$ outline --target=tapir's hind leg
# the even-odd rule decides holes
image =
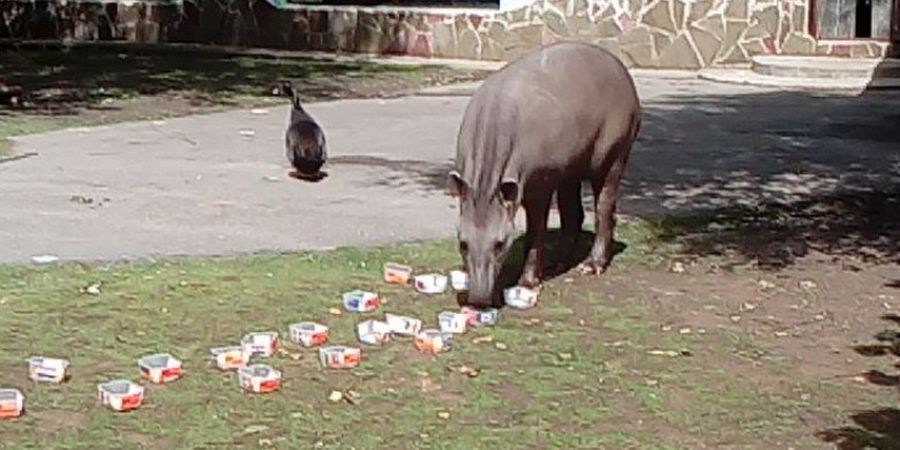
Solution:
[[[617,156],[611,163],[605,173],[599,175],[593,181],[593,186],[595,206],[595,240],[591,251],[590,260],[587,266],[588,272],[593,272],[599,274],[605,272],[611,262],[614,253],[613,244],[614,229],[616,224],[615,213],[621,179],[625,169],[630,151],[628,144],[623,148],[616,149]]]
[[[565,183],[559,189],[557,193],[557,202],[560,215],[561,227],[556,255],[556,260],[557,268],[560,269],[566,265],[572,258],[578,238],[584,222],[585,216],[581,198],[581,180]]]

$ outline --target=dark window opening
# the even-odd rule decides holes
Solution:
[[[872,0],[857,0],[856,9],[856,15],[855,38],[872,38]]]

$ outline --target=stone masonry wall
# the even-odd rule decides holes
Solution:
[[[0,1],[0,39],[118,40],[147,43],[181,42],[283,49],[333,51],[494,60],[508,60],[546,44],[561,40],[581,40],[609,48],[631,67],[691,69],[748,62],[750,56],[762,54],[831,55],[853,57],[882,57],[885,46],[871,42],[821,43],[808,34],[808,0],[537,0],[530,6],[502,13],[439,13],[425,9],[330,7],[276,7],[268,0],[212,0],[139,2],[134,0],[81,1],[49,0]]]

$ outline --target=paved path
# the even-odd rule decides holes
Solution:
[[[39,154],[0,165],[0,262],[25,262],[40,254],[53,254],[64,260],[115,260],[170,255],[215,255],[267,251],[291,251],[447,237],[454,235],[455,203],[443,193],[445,174],[454,151],[455,134],[466,100],[466,89],[391,100],[350,100],[308,105],[327,132],[331,157],[330,176],[318,184],[302,183],[285,177],[288,170],[282,144],[287,108],[275,108],[261,115],[246,110],[174,119],[159,123],[133,123],[89,129],[77,129],[17,138],[13,151]],[[900,95],[881,94],[854,98],[838,97],[815,99],[805,94],[709,83],[677,75],[641,75],[637,76],[646,115],[641,141],[631,161],[621,211],[632,214],[659,214],[744,202],[783,200],[829,192],[834,189],[897,182],[900,169],[896,124],[900,122]],[[253,130],[253,137],[242,137],[239,130]]]

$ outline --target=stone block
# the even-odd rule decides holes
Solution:
[[[685,28],[687,25],[687,20],[688,18],[686,14],[687,10],[687,7],[684,1],[680,0],[674,0],[672,4],[673,6],[673,17],[675,22],[676,28],[680,30]]]
[[[597,36],[602,38],[609,37],[617,37],[621,35],[623,31],[615,19],[610,17],[602,20],[596,27],[596,32]]]
[[[436,56],[447,58],[454,57],[457,53],[457,36],[454,22],[445,22],[443,23],[437,23],[433,25],[433,51]]]
[[[754,23],[749,26],[746,30],[741,38],[742,41],[747,41],[771,37],[774,33],[766,29],[762,24],[758,23]]]
[[[703,64],[699,56],[690,43],[687,32],[683,32],[676,37],[673,43],[664,50],[660,56],[658,62],[660,66],[669,68],[682,69],[697,69],[702,68]]]
[[[778,8],[774,6],[770,6],[753,13],[753,18],[758,26],[765,30],[767,36],[775,36],[778,28],[779,15]]]
[[[655,60],[655,55],[653,49],[654,44],[649,28],[644,25],[640,25],[630,30],[623,33],[619,39],[620,48],[622,53],[628,56],[635,66],[640,67],[652,67]]]
[[[582,40],[589,41],[598,36],[597,24],[593,23],[587,16],[573,16],[568,18],[569,34],[573,37]]]
[[[726,33],[725,21],[721,15],[713,15],[699,20],[694,23],[695,26],[713,34],[719,41],[724,41]]]
[[[794,5],[792,13],[792,31],[804,34],[809,34],[808,18],[807,7],[800,5]]]
[[[871,58],[874,56],[871,52],[869,47],[867,43],[855,43],[850,46],[850,50],[849,55],[852,58]]]
[[[643,14],[641,21],[642,23],[656,29],[664,30],[673,33],[677,33],[677,28],[673,18],[673,9],[672,2],[675,0],[660,0]]]
[[[781,47],[781,53],[789,55],[806,55],[815,54],[816,48],[816,41],[811,37],[807,35],[798,33],[791,33]]]
[[[541,46],[542,42],[544,24],[531,24],[525,25],[512,26],[509,30],[509,38],[506,43],[505,48],[509,56],[513,57],[528,52]]]
[[[745,42],[740,44],[749,56],[763,55],[769,53],[766,48],[761,41],[762,40],[757,39],[752,41]]]
[[[654,55],[659,56],[663,50],[669,46],[673,41],[672,37],[667,33],[659,31],[653,30],[651,33],[653,39],[654,49]]]
[[[697,0],[691,4],[689,17],[689,21],[692,22],[700,19],[706,16],[713,7],[713,0]]]
[[[749,56],[745,50],[739,45],[735,45],[729,50],[725,52],[724,58],[722,58],[721,63],[728,64],[742,64],[750,62]]]
[[[725,18],[731,19],[746,20],[748,17],[748,10],[749,12],[748,4],[750,0],[726,0],[728,3],[725,9]]]
[[[626,60],[623,57],[618,40],[614,38],[604,38],[602,39],[598,39],[593,42],[593,44],[605,49],[618,58],[624,62]]]
[[[457,51],[457,56],[461,58],[470,59],[480,59],[482,48],[481,40],[479,34],[474,30],[470,28],[461,30],[458,36]]]
[[[719,54],[719,57],[728,58],[728,56],[739,41],[741,36],[748,26],[746,21],[734,20],[727,20],[725,26],[725,36],[722,42],[722,50]]]
[[[712,33],[703,29],[696,27],[691,27],[690,31],[696,48],[700,55],[704,67],[710,65],[715,57],[721,49],[722,41]]]
[[[569,36],[570,32],[567,20],[564,14],[557,10],[550,8],[545,8],[543,15],[543,20],[549,30],[559,36]]]

